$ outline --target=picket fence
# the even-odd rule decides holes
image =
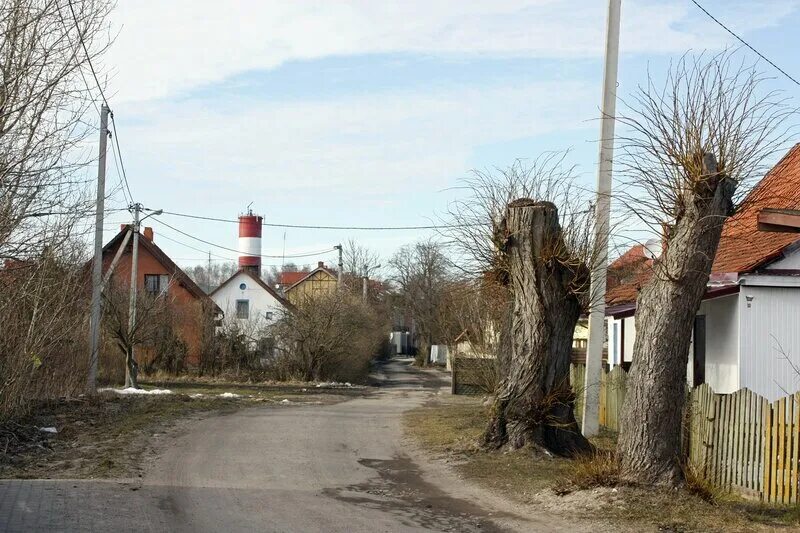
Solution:
[[[626,391],[627,374],[621,367],[617,366],[609,372],[603,367],[600,382],[599,421],[600,425],[610,430],[619,431],[619,418]],[[583,408],[583,394],[585,379],[585,366],[580,364],[571,364],[570,369],[570,382],[576,398],[575,409],[576,417],[580,423],[581,415]]]
[[[745,388],[730,394],[716,394],[709,385],[704,384],[689,391],[684,429],[684,454],[695,471],[716,486],[744,496],[771,503],[792,504],[800,503],[800,392],[772,402]],[[610,430],[619,430],[619,420],[626,390],[627,375],[622,368],[616,367],[610,372],[602,371],[600,386],[600,424]],[[574,365],[570,372],[571,381],[577,397],[576,413],[581,413],[585,370],[581,365]]]

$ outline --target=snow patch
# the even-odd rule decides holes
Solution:
[[[286,399],[284,399],[279,403],[283,404],[287,404],[291,403],[290,400]]]
[[[54,434],[58,433],[57,429],[54,427],[39,427],[38,429],[42,432]]]
[[[349,388],[353,386],[351,383],[347,382],[343,383],[337,382],[324,382],[316,384],[316,388]]]
[[[202,393],[192,393],[194,394],[190,394],[189,397],[195,399],[203,397],[205,395]]]
[[[225,392],[220,394],[219,397],[226,398],[239,398],[242,396],[241,395],[229,392]]]
[[[122,395],[159,395],[172,394],[172,391],[167,389],[138,389],[129,387],[129,388],[120,389],[108,388],[102,388],[97,390],[100,392],[111,392]]]

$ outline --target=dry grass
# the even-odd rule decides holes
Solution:
[[[619,464],[613,452],[598,450],[595,454],[579,457],[569,462],[568,472],[564,479],[565,485],[556,487],[557,493],[564,493],[577,490],[585,490],[600,487],[616,487],[620,482],[620,471]]]
[[[445,394],[426,405],[408,412],[405,417],[406,433],[425,449],[448,462],[463,476],[516,502],[533,506],[532,511],[563,514],[564,518],[613,524],[627,530],[690,532],[722,531],[729,532],[796,530],[800,527],[800,509],[796,507],[775,507],[742,500],[709,487],[690,469],[687,473],[687,488],[682,490],[648,489],[620,484],[613,452],[615,441],[613,434],[603,433],[592,441],[598,450],[595,455],[577,460],[554,458],[526,449],[513,452],[485,452],[476,443],[486,424],[488,413],[480,398]]]

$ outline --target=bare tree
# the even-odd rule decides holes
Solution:
[[[442,245],[433,240],[425,240],[412,245],[400,248],[392,258],[389,263],[393,271],[393,281],[398,285],[401,303],[410,313],[416,329],[418,354],[418,363],[423,363],[432,344],[452,340],[448,334],[448,314],[444,312],[449,288],[454,280],[451,269],[451,264],[444,253]]]
[[[591,446],[578,430],[573,411],[574,397],[568,380],[573,332],[580,314],[589,305],[588,290],[592,227],[591,210],[574,184],[573,170],[563,164],[566,152],[546,154],[527,165],[520,160],[507,170],[475,173],[465,184],[471,194],[456,203],[450,210],[451,219],[445,231],[468,259],[467,265],[487,279],[505,288],[506,305],[498,305],[499,352],[501,381],[484,438],[486,446],[518,448],[527,445],[541,446],[561,455],[572,455],[589,451]]]
[[[0,187],[0,325],[0,411],[0,415],[21,410],[37,398],[73,394],[75,378],[84,366],[76,357],[87,348],[81,343],[88,305],[83,297],[81,270],[84,258],[76,249],[81,221],[93,212],[93,204],[87,201],[85,171],[95,154],[82,145],[89,135],[95,137],[97,129],[85,118],[92,105],[93,95],[81,75],[87,74],[89,57],[98,58],[110,43],[104,32],[111,4],[103,0],[73,0],[72,11],[55,0],[11,0],[0,2]]]
[[[380,264],[380,257],[378,253],[366,246],[360,244],[352,238],[347,240],[343,247],[343,265],[344,273],[354,276],[362,276],[366,272],[371,270],[375,267]]]
[[[89,59],[81,44],[81,38],[94,58],[104,51],[109,42],[103,36],[110,4],[103,0],[77,0],[72,3],[77,25],[71,11],[54,0],[9,0],[0,5],[0,99],[0,258],[23,259],[45,246],[56,246],[71,236],[74,224],[91,212],[92,206],[83,194],[85,181],[81,173],[94,155],[82,148],[82,142],[97,131],[85,118],[93,97],[83,78]]]
[[[657,87],[652,79],[637,92],[629,109],[619,119],[627,133],[621,137],[622,152],[620,162],[627,186],[621,198],[634,215],[664,236],[664,252],[654,263],[651,280],[643,287],[637,302],[635,345],[618,447],[624,477],[635,482],[673,484],[681,481],[680,454],[681,414],[685,403],[686,371],[693,321],[705,292],[724,222],[732,213],[737,199],[761,172],[765,158],[787,139],[786,120],[793,112],[775,92],[760,93],[763,79],[754,69],[733,61],[730,51],[714,56],[684,57],[671,70],[663,87]]]
[[[103,295],[104,312],[103,319],[105,332],[111,336],[125,359],[125,387],[139,388],[138,382],[139,364],[134,353],[134,348],[150,345],[156,345],[159,337],[163,335],[164,327],[171,327],[176,316],[176,311],[171,304],[168,290],[158,294],[152,294],[146,290],[139,289],[136,300],[136,320],[131,328],[129,321],[129,302],[130,292],[128,283],[117,281],[113,275]]]

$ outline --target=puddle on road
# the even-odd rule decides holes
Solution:
[[[511,516],[498,513],[491,515],[482,509],[466,501],[451,497],[436,487],[424,481],[418,467],[407,457],[403,456],[391,460],[363,459],[357,461],[362,465],[375,470],[380,476],[363,483],[337,488],[324,489],[323,494],[341,501],[382,511],[398,517],[403,524],[412,527],[421,527],[434,531],[485,532],[501,532],[508,531],[497,526],[491,521],[491,517]]]

